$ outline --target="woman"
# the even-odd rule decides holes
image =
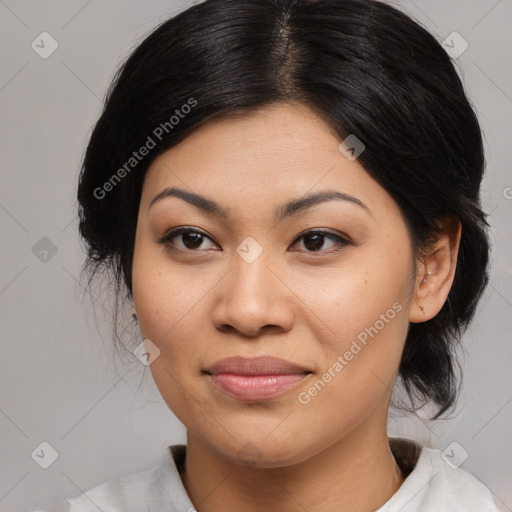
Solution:
[[[450,58],[435,38],[404,14],[380,1],[358,0],[206,0],[163,23],[136,48],[116,76],[88,145],[79,184],[80,232],[86,244],[91,278],[106,268],[114,278],[118,297],[132,304],[142,337],[131,349],[149,366],[162,397],[187,430],[187,444],[170,446],[158,467],[102,484],[69,502],[72,510],[280,511],[421,512],[497,510],[488,489],[468,472],[447,463],[441,452],[410,440],[387,437],[386,422],[394,385],[401,386],[416,408],[430,401],[438,407],[437,418],[455,406],[458,388],[454,350],[487,283],[488,249],[487,224],[478,199],[484,164],[480,127]]]

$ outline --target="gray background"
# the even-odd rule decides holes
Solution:
[[[88,135],[99,114],[104,93],[116,67],[145,32],[192,2],[124,0],[23,1],[0,0],[0,136],[1,156],[0,225],[2,244],[0,287],[1,334],[0,387],[0,509],[6,511],[42,505],[51,495],[73,497],[105,480],[155,466],[167,445],[185,441],[184,429],[167,408],[154,386],[149,370],[134,357],[120,361],[114,358],[110,331],[110,309],[102,295],[83,298],[83,279],[80,283],[80,268],[84,257],[77,233],[75,196],[79,165]],[[465,384],[455,419],[431,423],[391,416],[390,434],[407,436],[443,450],[451,445],[457,458],[469,454],[462,466],[489,486],[501,510],[512,510],[512,407],[511,365],[512,261],[510,220],[512,205],[512,176],[510,170],[512,103],[511,48],[512,0],[415,0],[394,3],[431,30],[440,41],[456,30],[470,45],[456,61],[485,133],[488,167],[483,189],[483,202],[492,226],[492,280],[470,329],[465,336]],[[50,33],[60,46],[53,54],[44,60],[30,46],[43,30]],[[48,469],[42,469],[30,455],[45,440],[58,452],[58,457]]]

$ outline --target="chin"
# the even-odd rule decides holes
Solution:
[[[231,461],[246,467],[262,468],[273,468],[284,467],[299,463],[315,455],[315,448],[308,439],[309,435],[305,436],[305,439],[298,439],[297,436],[284,429],[278,434],[274,431],[269,435],[270,430],[266,428],[259,433],[252,425],[251,429],[231,430],[232,435],[223,435],[219,437],[208,437],[208,433],[202,433],[201,438],[214,450]]]

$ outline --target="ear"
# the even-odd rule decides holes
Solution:
[[[421,323],[433,318],[442,308],[447,298],[452,285],[455,273],[461,234],[461,222],[453,216],[447,216],[437,222],[443,234],[436,234],[436,238],[431,248],[418,266],[416,280],[409,315],[409,321],[413,323]]]

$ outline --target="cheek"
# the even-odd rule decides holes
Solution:
[[[169,350],[186,350],[187,344],[179,342],[195,339],[206,319],[205,313],[202,308],[206,305],[206,292],[215,282],[211,279],[211,285],[207,279],[198,279],[197,273],[186,269],[170,273],[167,264],[154,261],[150,264],[134,265],[133,280],[133,288],[134,302],[139,318],[142,333],[145,338],[149,338],[162,349]],[[185,340],[183,332],[188,333]]]
[[[164,369],[182,381],[191,377],[190,372],[198,369],[204,361],[205,349],[209,346],[204,334],[213,329],[206,324],[211,321],[209,293],[213,290],[221,277],[204,266],[204,272],[196,265],[179,264],[171,261],[164,249],[147,243],[142,243],[135,248],[132,276],[134,304],[139,318],[141,332],[144,339],[150,339],[159,349],[162,357],[156,360],[151,366],[156,381]]]
[[[310,427],[304,433],[300,428],[292,435],[299,445],[301,440],[305,443],[315,428],[323,432],[325,438],[316,440],[320,444],[327,443],[349,432],[377,409],[387,407],[400,362],[403,346],[408,330],[407,300],[408,280],[400,273],[391,273],[388,280],[384,280],[379,272],[372,266],[362,274],[346,275],[316,297],[317,305],[324,304],[324,308],[321,312],[322,322],[318,322],[318,332],[324,331],[317,340],[322,343],[321,360],[317,374],[298,390],[296,397],[298,413],[302,424],[308,423]]]
[[[407,239],[399,251],[394,251],[395,244],[388,244],[385,250],[380,250],[376,245],[358,248],[345,256],[336,267],[327,268],[320,272],[304,272],[299,275],[288,274],[287,279],[293,286],[293,290],[304,303],[303,314],[309,309],[311,321],[310,327],[315,326],[316,336],[330,356],[341,351],[347,350],[353,340],[359,339],[362,343],[377,336],[401,343],[408,326],[406,315],[410,301],[410,291],[412,267],[411,255],[405,250]]]
[[[318,280],[324,285],[313,288],[314,283],[303,276],[300,282],[300,290],[311,309],[317,314],[317,319],[308,326],[316,329],[315,337],[322,345],[318,375],[302,388],[299,402],[304,406],[304,414],[310,417],[318,417],[331,421],[336,425],[355,422],[386,400],[390,394],[396,377],[409,324],[408,320],[409,296],[412,263],[409,253],[402,247],[401,251],[379,251],[374,248],[359,252],[353,259],[347,259],[344,268],[331,272],[328,281],[324,279]]]
[[[185,267],[178,271],[167,262],[158,249],[145,250],[140,247],[135,250],[132,276],[134,304],[139,318],[141,332],[143,339],[150,339],[158,348],[160,353],[150,367],[155,383],[167,405],[182,422],[190,425],[191,403],[195,404],[193,416],[200,418],[205,412],[205,404],[201,406],[202,394],[198,385],[200,381],[200,369],[204,349],[199,346],[200,340],[204,338],[201,333],[208,318],[206,293],[214,284],[213,280],[200,279],[194,271]]]
[[[306,390],[309,395],[313,396],[320,391],[323,396],[319,401],[329,402],[330,400],[341,401],[352,410],[360,405],[363,409],[372,401],[380,398],[387,388],[392,387],[400,361],[402,351],[408,328],[406,296],[403,292],[407,287],[385,286],[380,278],[378,287],[372,286],[371,276],[368,272],[368,281],[356,277],[340,279],[338,290],[333,288],[322,296],[317,295],[318,307],[322,301],[325,307],[317,310],[322,321],[316,321],[316,337],[321,347],[321,356],[318,371],[321,381],[315,389]],[[324,384],[330,389],[327,393],[323,391]]]

